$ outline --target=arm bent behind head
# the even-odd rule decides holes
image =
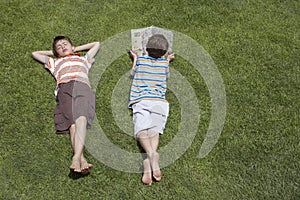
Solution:
[[[93,42],[91,43],[90,43],[76,47],[75,48],[74,52],[85,51],[83,50],[88,50],[87,55],[88,53],[91,58],[95,57],[95,56],[99,50],[100,46],[100,42]]]
[[[90,43],[76,47],[74,48],[74,52],[85,51],[83,50],[88,50],[87,54],[92,58],[96,55],[100,47],[100,43],[98,42],[94,42]],[[55,56],[53,50],[46,50],[44,51],[38,51],[32,52],[32,57],[38,61],[44,64],[46,63],[46,60],[48,56]]]
[[[48,56],[52,56],[54,55],[52,50],[47,50],[43,51],[38,51],[32,52],[32,57],[38,61],[44,64],[46,63],[46,60]]]

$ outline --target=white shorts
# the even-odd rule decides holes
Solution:
[[[134,133],[134,137],[136,137],[138,132],[145,130],[149,130],[157,132],[161,134],[162,134],[166,124],[169,111],[169,103],[167,102],[156,101],[150,100],[143,100],[139,102],[132,105],[133,113]]]

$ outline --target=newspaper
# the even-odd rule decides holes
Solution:
[[[173,38],[173,32],[169,30],[168,30],[153,26],[148,27],[139,29],[133,29],[131,30],[131,34],[132,50],[138,54],[139,56],[141,55],[145,55],[146,53],[146,45],[148,41],[149,37],[150,37],[155,34],[161,34],[165,36],[168,41],[169,45],[168,52],[172,52]]]

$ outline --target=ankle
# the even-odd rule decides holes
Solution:
[[[147,153],[147,158],[149,159],[156,155],[158,155],[158,152],[156,151],[151,151]]]
[[[74,154],[72,158],[72,160],[80,160],[81,158],[81,156],[79,155]]]

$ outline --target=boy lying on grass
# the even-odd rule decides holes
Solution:
[[[133,64],[131,72],[131,76],[133,77],[130,94],[129,107],[133,109],[134,132],[135,137],[145,151],[147,156],[143,161],[143,171],[142,182],[147,185],[152,185],[152,177],[156,181],[160,181],[162,176],[159,166],[159,155],[157,151],[159,140],[159,133],[163,134],[169,111],[169,104],[165,98],[166,88],[167,90],[166,82],[169,75],[169,62],[174,59],[174,54],[167,54],[168,45],[169,45],[167,40],[163,35],[157,34],[149,38],[146,48],[148,55],[138,56],[135,52],[131,51],[130,52],[133,59]]]
[[[88,75],[89,70],[94,62],[94,58],[100,47],[100,43],[96,42],[90,43],[76,47],[72,45],[70,38],[63,36],[58,36],[54,38],[53,45],[53,50],[36,51],[32,53],[33,58],[42,63],[50,72],[56,80],[57,86],[55,91],[57,104],[54,113],[54,120],[56,131],[56,133],[70,132],[71,146],[73,150],[73,155],[70,167],[74,172],[83,173],[87,173],[92,166],[93,165],[87,162],[83,154],[85,140],[87,129],[91,126],[95,113],[95,93],[91,90]],[[85,51],[88,50],[85,56],[81,56],[75,52]]]

